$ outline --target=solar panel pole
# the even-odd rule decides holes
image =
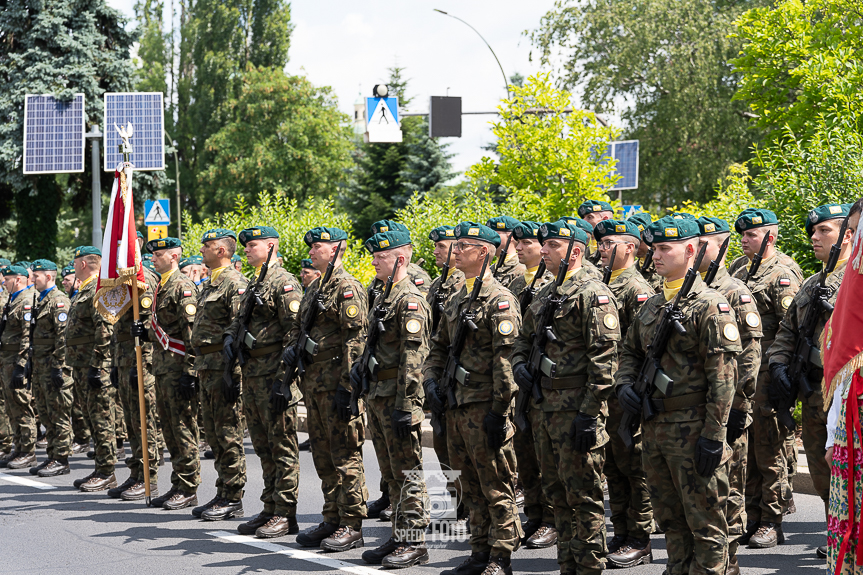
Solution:
[[[179,164],[177,154],[177,146],[165,129],[163,130],[165,138],[167,138],[173,149],[173,153],[175,161],[175,178],[176,188],[177,210],[177,223],[178,233],[177,238],[182,242],[181,219],[181,198],[180,189]]]
[[[103,135],[95,124],[91,126],[90,132],[84,134],[86,139],[91,139],[92,202],[92,233],[91,235],[93,247],[101,250],[102,237],[101,222],[101,196],[100,173],[100,141]]]

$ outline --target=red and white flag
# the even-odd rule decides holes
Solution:
[[[102,263],[94,302],[98,312],[110,323],[115,323],[132,305],[132,287],[137,288],[136,296],[146,291],[147,287],[142,265],[135,224],[132,186],[131,167],[119,164],[115,173],[108,215],[102,245]]]

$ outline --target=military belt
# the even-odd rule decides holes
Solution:
[[[223,343],[218,343],[216,344],[208,345],[194,348],[196,355],[200,356],[219,352],[223,351],[224,345]]]
[[[467,372],[470,373],[468,383],[469,386],[475,383],[490,383],[494,381],[493,375],[480,374],[473,372]]]
[[[54,338],[32,338],[31,343],[35,346],[47,346],[56,344]]]
[[[392,369],[379,370],[375,375],[377,382],[383,381],[389,379],[398,378],[399,368],[390,368]]]
[[[271,354],[282,350],[284,346],[280,343],[276,343],[271,345],[260,348],[255,349],[248,351],[248,355],[253,358],[256,358]]]
[[[544,377],[541,378],[541,387],[544,389],[556,390],[573,389],[583,387],[587,384],[587,376],[583,375],[576,375],[574,376],[554,378]]]
[[[703,391],[667,398],[650,398],[656,411],[663,412],[677,411],[706,404],[707,396],[707,392]]]
[[[314,364],[337,359],[341,359],[340,358],[341,347],[334,347],[326,350],[321,351],[315,355],[311,359],[311,363]]]
[[[131,333],[115,333],[115,341],[116,343],[120,343],[128,341],[134,339]]]
[[[85,336],[74,338],[69,338],[65,341],[67,346],[77,346],[95,342],[94,336],[90,335],[89,336]]]
[[[20,346],[11,344],[2,344],[4,345],[0,345],[0,352],[16,352],[20,351]]]

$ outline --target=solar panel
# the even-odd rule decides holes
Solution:
[[[118,163],[124,160],[118,150],[121,140],[114,125],[125,126],[131,122],[135,131],[130,141],[133,151],[130,158],[137,171],[165,170],[164,149],[164,118],[163,95],[160,91],[154,93],[105,93],[104,98],[105,103],[104,146],[104,171],[114,171]]]
[[[627,141],[622,141],[612,142],[603,156],[610,156],[617,160],[616,169],[616,174],[621,177],[611,190],[626,190],[638,188],[638,174],[639,140],[631,140]]]
[[[47,94],[26,94],[25,98],[23,174],[72,173],[84,171],[85,119],[84,94],[75,94],[74,98],[67,102],[62,102]]]

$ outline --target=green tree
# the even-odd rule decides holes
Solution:
[[[713,1],[707,0],[556,0],[555,7],[544,16],[538,29],[528,34],[545,64],[560,61],[560,83],[569,90],[579,86],[583,91],[583,103],[599,112],[614,111],[617,104],[622,104],[621,116],[626,123],[625,138],[640,139],[639,190],[626,193],[644,204],[664,206],[687,199],[704,201],[712,194],[713,185],[730,163],[744,161],[751,156],[751,144],[759,139],[759,132],[749,129],[748,110],[744,102],[732,101],[740,77],[729,61],[737,55],[742,42],[728,35],[734,31],[733,23],[747,8],[769,4],[768,0]]]
[[[89,161],[85,161],[85,172],[81,174],[24,176],[22,172],[24,95],[28,93],[49,93],[62,100],[70,100],[75,93],[85,93],[86,123],[101,125],[103,117],[103,94],[107,91],[131,91],[134,72],[129,53],[135,34],[126,31],[126,21],[119,12],[107,6],[104,0],[68,0],[61,2],[39,2],[27,0],[4,0],[0,12],[0,115],[4,120],[0,125],[0,217],[8,218],[14,210],[17,219],[15,249],[17,258],[57,257],[58,213],[66,198],[76,211],[87,210],[90,202],[92,176]],[[99,171],[103,189],[110,189],[111,175]]]
[[[301,203],[312,197],[328,197],[344,177],[343,172],[351,165],[352,135],[347,125],[349,118],[340,112],[329,88],[317,88],[302,76],[286,76],[280,69],[255,68],[250,65],[245,72],[240,95],[225,102],[214,117],[214,122],[223,127],[206,141],[207,152],[211,160],[206,170],[201,173],[201,181],[207,191],[201,198],[201,207],[205,213],[216,213],[230,208],[239,195],[251,202],[263,190],[279,191]]]

